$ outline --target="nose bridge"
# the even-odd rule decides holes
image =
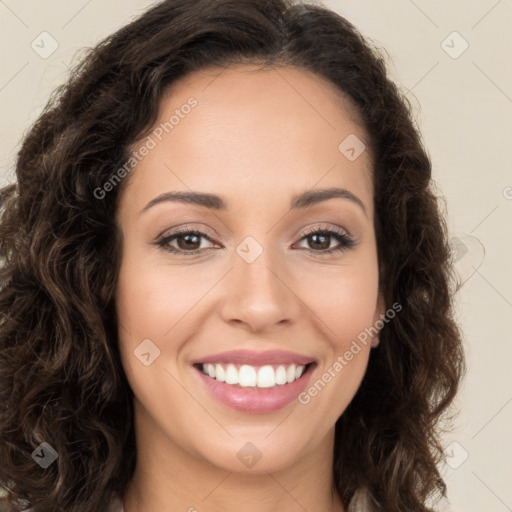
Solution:
[[[293,320],[298,313],[297,299],[286,284],[287,279],[286,264],[279,259],[283,256],[278,253],[275,247],[264,247],[264,241],[260,242],[252,237],[247,237],[236,248],[229,285],[228,297],[224,309],[225,320],[239,320],[251,325],[255,329],[262,329],[280,322]]]

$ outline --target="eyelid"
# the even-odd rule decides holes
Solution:
[[[298,235],[301,238],[310,234],[315,233],[321,231],[333,231],[341,233],[352,239],[356,238],[345,228],[335,225],[324,224],[322,225],[314,225],[316,226],[306,228],[306,230]]]
[[[172,236],[178,235],[182,233],[195,232],[201,232],[201,234],[206,236],[212,239],[219,236],[215,230],[211,230],[216,234],[213,235],[206,233],[210,228],[203,226],[199,227],[195,227],[188,224],[184,224],[176,227],[167,229],[155,238],[158,240]]]

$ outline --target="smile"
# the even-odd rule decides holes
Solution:
[[[307,356],[281,351],[256,352],[245,350],[239,350],[207,356],[195,361],[192,364],[201,387],[206,388],[207,395],[223,405],[241,412],[262,414],[277,411],[297,400],[298,395],[307,387],[310,377],[317,365],[315,359]]]
[[[259,366],[227,364],[209,364],[201,364],[201,369],[204,374],[220,382],[224,382],[230,385],[236,385],[243,387],[270,388],[291,383],[299,379],[304,372],[306,366],[293,364],[283,365],[269,365]]]

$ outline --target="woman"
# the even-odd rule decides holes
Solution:
[[[15,510],[117,511],[186,510],[243,510],[388,511],[428,511],[434,498],[447,491],[436,465],[442,458],[438,422],[454,398],[464,368],[460,334],[453,319],[450,256],[446,228],[431,184],[431,165],[411,117],[407,102],[387,76],[383,59],[349,22],[327,9],[279,0],[167,0],[157,5],[90,51],[26,136],[17,161],[17,183],[1,190],[0,358],[2,411],[0,480]]]

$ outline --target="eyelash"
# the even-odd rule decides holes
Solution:
[[[333,237],[339,242],[339,246],[326,250],[321,250],[307,249],[305,250],[318,256],[329,255],[338,252],[342,252],[354,247],[358,244],[342,230],[335,228],[315,228],[305,234],[300,238],[299,242],[314,235],[321,235]],[[176,231],[168,236],[162,236],[156,241],[155,245],[171,253],[187,256],[195,255],[200,253],[209,252],[212,248],[187,251],[173,248],[169,246],[170,242],[184,235],[195,235],[204,238],[213,243],[216,243],[209,236],[202,232],[185,227]]]

